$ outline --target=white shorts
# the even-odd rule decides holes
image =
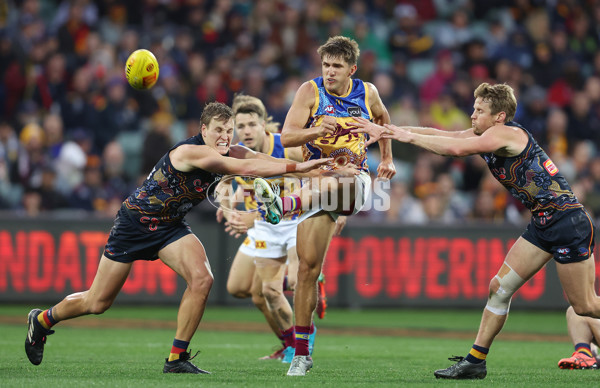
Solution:
[[[270,258],[274,259],[287,256],[288,250],[296,247],[296,231],[298,224],[298,220],[289,221],[285,220],[276,225],[273,225],[261,220],[256,220],[253,228],[248,230],[248,235],[246,239],[239,249],[241,252],[249,256],[263,258]]]
[[[371,192],[371,178],[369,174],[363,171],[358,175],[355,176],[355,199],[354,206],[351,211],[343,212],[326,211],[335,222],[339,216],[355,215],[363,208]],[[300,215],[299,223],[323,210],[321,207],[316,207]]]

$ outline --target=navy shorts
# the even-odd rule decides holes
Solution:
[[[129,212],[122,207],[118,213],[111,231],[103,254],[108,258],[117,262],[130,263],[137,260],[157,260],[160,249],[185,236],[192,233],[191,229],[185,221],[182,221],[167,225],[162,224],[156,225],[148,223],[143,223],[132,217]]]
[[[543,250],[553,254],[554,258],[557,262],[562,264],[582,261],[589,258],[593,252],[594,248],[594,238],[595,232],[592,220],[584,209],[576,209],[568,211],[554,214],[555,219],[548,225],[541,225],[532,219],[522,237],[531,243]]]

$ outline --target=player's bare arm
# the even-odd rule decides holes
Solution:
[[[285,151],[287,159],[293,160],[295,161],[302,162],[303,160],[303,155],[301,147],[290,147],[285,149]]]
[[[498,125],[488,128],[482,135],[474,135],[463,138],[432,135],[424,135],[407,131],[400,127],[392,128],[388,127],[392,133],[383,135],[384,136],[401,142],[413,144],[420,147],[440,155],[459,157],[484,153],[495,153],[505,156],[513,156],[518,154],[523,150],[527,143],[527,135],[519,129],[502,125]]]
[[[379,138],[378,142],[381,155],[381,160],[378,167],[378,178],[390,179],[396,174],[395,166],[393,162],[391,143],[391,139]],[[370,109],[373,117],[372,118],[374,123],[380,125],[389,124],[391,120],[388,112],[380,97],[376,87],[370,83],[366,83],[369,91],[369,96],[371,103]]]
[[[283,174],[287,172],[306,172],[324,165],[330,163],[333,159],[321,159],[292,164],[288,163],[276,163],[266,160],[256,159],[251,163],[235,157],[227,157],[222,155],[212,148],[208,146],[200,145],[183,145],[170,152],[171,161],[174,167],[180,171],[186,172],[195,169],[202,169],[211,172],[222,174],[256,175],[263,176],[274,176]]]
[[[325,117],[321,125],[307,128],[305,128],[315,103],[315,90],[310,82],[306,82],[301,85],[296,94],[289,111],[282,129],[281,138],[281,142],[284,147],[298,147],[308,142],[324,136],[333,134],[336,126],[335,119],[331,118]]]

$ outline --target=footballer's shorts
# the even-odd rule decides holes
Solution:
[[[332,211],[328,211],[321,206],[309,210],[301,214],[298,221],[300,222],[322,211],[327,212],[335,222],[339,216],[348,216],[357,214],[364,206],[371,192],[371,176],[366,172],[362,171],[359,175],[354,176],[355,192],[355,198],[349,209],[340,212]]]
[[[138,221],[126,210],[122,207],[119,211],[110,232],[108,240],[104,250],[104,255],[108,258],[115,261],[125,263],[130,263],[137,260],[148,260],[153,261],[159,258],[158,253],[161,249],[173,242],[187,235],[192,233],[191,229],[188,224],[184,221],[177,222],[169,225],[160,225],[154,230],[150,230],[149,225]]]
[[[271,259],[275,259],[287,256],[289,250],[296,246],[296,231],[298,224],[297,220],[290,221],[282,220],[278,225],[273,225],[261,220],[256,220],[253,228],[249,229],[247,239],[240,247],[241,252],[250,256]]]
[[[529,223],[526,230],[522,235],[523,238],[539,248],[552,254],[557,262],[563,264],[582,261],[588,259],[593,253],[595,244],[594,243],[595,228],[590,217],[584,209],[580,208],[563,212],[557,212],[552,215],[553,219],[549,225],[545,226],[533,220]]]

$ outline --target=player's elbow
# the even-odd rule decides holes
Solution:
[[[289,135],[289,134],[283,131],[282,131],[280,139],[281,143],[284,148],[287,148],[297,146],[294,144],[292,144],[292,140]]]

